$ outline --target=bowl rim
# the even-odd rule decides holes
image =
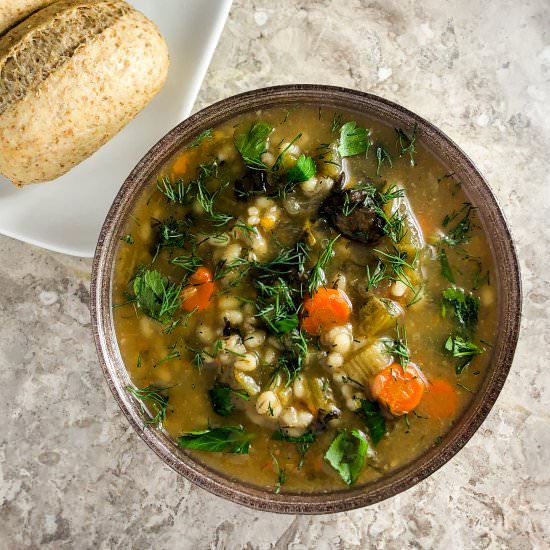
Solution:
[[[108,385],[124,415],[143,440],[167,465],[197,485],[212,493],[253,509],[281,513],[318,514],[345,511],[373,504],[407,490],[440,468],[462,449],[485,420],[501,391],[511,366],[520,331],[522,295],[519,265],[510,231],[501,209],[487,182],[467,155],[444,133],[424,118],[389,100],[366,92],[333,86],[309,84],[291,84],[261,88],[241,93],[219,101],[199,111],[177,125],[155,144],[140,160],[122,185],[103,223],[92,264],[90,295],[90,309],[93,333],[100,364]],[[118,350],[112,320],[111,284],[114,264],[124,213],[130,210],[141,189],[150,182],[152,176],[175,152],[201,132],[241,113],[264,107],[281,106],[292,104],[311,104],[361,113],[386,123],[399,123],[405,128],[418,127],[418,139],[449,168],[451,164],[468,196],[475,195],[474,204],[479,207],[479,217],[489,241],[498,278],[498,332],[486,376],[468,408],[438,445],[429,449],[411,462],[376,481],[362,486],[327,492],[278,494],[228,477],[205,465],[177,447],[164,432],[146,424],[146,418],[124,389],[129,380]]]

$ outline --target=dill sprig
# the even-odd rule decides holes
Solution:
[[[286,481],[286,470],[280,466],[278,460],[272,452],[271,455],[277,476],[277,481],[274,490],[275,493],[278,494],[280,493],[282,487]]]
[[[191,149],[197,147],[204,141],[213,139],[213,129],[209,128],[200,133],[187,147],[187,149]]]
[[[193,254],[189,254],[183,255],[176,256],[170,259],[169,263],[177,266],[183,269],[189,273],[195,272],[197,268],[203,265],[203,261],[200,257]]]
[[[186,185],[182,179],[177,180],[176,182],[172,183],[169,177],[164,176],[158,180],[156,184],[157,190],[161,192],[169,201],[178,204],[185,204],[189,203],[192,186],[188,184]]]
[[[396,321],[395,330],[395,335],[393,339],[384,343],[385,351],[397,358],[403,370],[405,372],[410,361],[410,355],[407,338],[406,328],[404,325],[400,328],[399,324]]]
[[[410,289],[414,291],[414,287],[404,269],[416,270],[415,266],[418,256],[418,251],[412,261],[408,261],[408,255],[405,251],[401,251],[396,247],[394,246],[393,252],[387,251],[385,252],[378,249],[374,250],[381,258],[386,267],[390,269],[390,274],[384,274],[383,278],[395,281],[399,281],[406,285]],[[377,281],[380,282],[382,278]]]
[[[412,135],[410,137],[400,128],[395,129],[398,137],[399,147],[399,156],[401,157],[408,154],[410,158],[410,162],[413,167],[416,164],[414,156],[416,152],[415,148],[415,144],[417,135],[417,125],[415,122],[413,129]]]
[[[382,146],[380,145],[376,147],[376,155],[377,163],[376,176],[380,177],[380,173],[382,165],[385,161],[388,165],[389,163],[390,169],[393,165],[391,156],[387,150]]]
[[[328,265],[334,254],[334,245],[340,236],[339,234],[336,237],[328,242],[315,263],[309,274],[308,289],[310,295],[312,295],[317,289],[320,286],[325,283],[325,275],[324,271]]]
[[[126,390],[135,397],[145,403],[149,403],[155,414],[153,418],[145,423],[147,424],[155,424],[162,425],[162,424],[166,417],[169,398],[163,393],[169,388],[150,385],[142,389],[126,386]]]

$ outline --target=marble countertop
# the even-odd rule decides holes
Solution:
[[[522,332],[511,374],[491,414],[476,435],[449,464],[407,492],[369,508],[331,516],[282,516],[255,512],[217,498],[183,480],[159,460],[136,435],[118,409],[101,375],[92,339],[88,309],[90,261],[51,253],[1,236],[0,241],[0,397],[4,415],[0,436],[0,547],[5,548],[292,548],[548,548],[550,544],[550,377],[547,371],[550,363],[550,287],[546,249],[550,242],[547,220],[550,216],[550,11],[547,0],[427,1],[302,1],[236,0],[197,102],[196,109],[234,93],[271,84],[298,82],[335,84],[372,92],[403,104],[438,125],[471,156],[488,179],[508,218],[520,257],[524,294]]]

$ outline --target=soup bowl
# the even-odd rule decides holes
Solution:
[[[440,130],[419,116],[392,102],[367,93],[336,87],[313,85],[287,85],[251,91],[228,98],[203,109],[178,125],[149,150],[127,178],[115,199],[102,228],[93,262],[91,285],[91,312],[93,331],[100,363],[108,384],[119,406],[139,435],[166,464],[197,485],[215,494],[255,509],[283,513],[305,513],[309,514],[339,512],[368,505],[392,496],[411,487],[434,472],[454,456],[474,434],[489,413],[503,386],[511,365],[518,337],[521,311],[521,289],[518,264],[511,236],[500,207],[486,182],[467,155]],[[202,132],[240,114],[263,108],[304,104],[340,109],[361,113],[394,127],[411,127],[416,124],[418,129],[418,139],[461,183],[468,198],[478,209],[479,220],[485,231],[495,266],[495,281],[498,298],[498,330],[488,369],[479,389],[469,405],[440,443],[404,466],[371,483],[329,492],[275,494],[270,490],[235,480],[203,464],[184,450],[164,431],[147,423],[148,417],[124,388],[131,382],[121,357],[115,334],[113,319],[112,289],[116,255],[124,226],[140,193],[155,177],[161,167],[179,150]]]

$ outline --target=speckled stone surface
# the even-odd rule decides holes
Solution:
[[[439,0],[330,1],[236,1],[197,102],[197,108],[237,92],[270,84],[300,82],[336,84],[369,91],[401,103],[437,124],[464,148],[486,176],[505,211],[518,248],[524,287],[524,315],[520,342],[509,379],[489,418],[463,451],[437,473],[404,494],[366,509],[331,516],[297,517],[254,512],[215,497],[179,478],[142,443],[118,410],[102,378],[92,341],[88,309],[90,261],[54,254],[0,237],[0,396],[4,416],[0,432],[0,548],[168,548],[391,548],[548,548],[550,544],[550,374],[550,287],[546,247],[550,245],[548,221],[550,214],[550,6],[546,0],[515,2],[505,0],[446,2]]]

